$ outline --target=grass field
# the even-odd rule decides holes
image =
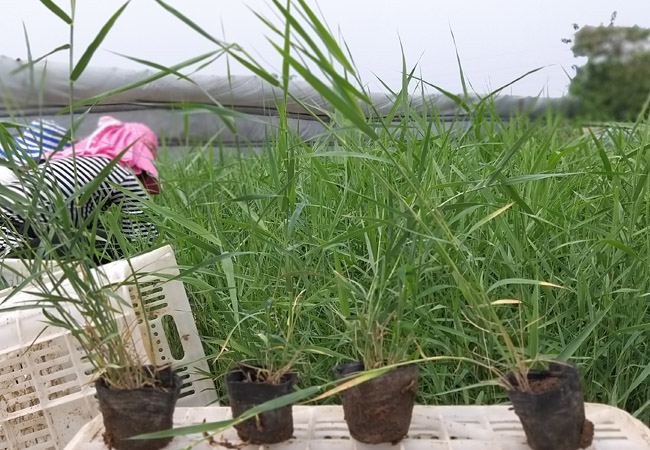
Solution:
[[[646,347],[650,323],[650,192],[650,128],[645,120],[588,131],[575,122],[550,113],[535,120],[521,115],[504,122],[487,96],[471,107],[459,96],[451,96],[470,119],[469,128],[445,128],[433,111],[412,110],[408,96],[414,80],[403,62],[403,89],[395,94],[394,117],[367,119],[359,104],[369,104],[346,53],[304,2],[274,3],[281,25],[263,19],[283,59],[282,75],[275,78],[236,45],[225,45],[162,0],[156,2],[215,44],[215,50],[170,68],[138,60],[158,72],[141,81],[74,103],[70,94],[71,106],[93,105],[103,99],[195,65],[227,54],[278,89],[278,128],[261,150],[197,148],[180,159],[159,160],[163,192],[147,203],[150,216],[161,233],[160,244],[173,243],[197,323],[221,395],[223,375],[236,361],[260,362],[279,369],[290,365],[301,373],[300,387],[319,385],[332,379],[332,365],[361,357],[370,366],[428,357],[440,357],[422,364],[418,402],[430,404],[488,404],[506,400],[504,390],[493,383],[498,373],[512,366],[513,353],[503,349],[510,340],[519,358],[532,366],[546,359],[572,360],[580,366],[586,400],[619,406],[650,422],[650,361]],[[331,121],[321,139],[305,142],[289,131],[285,107],[289,98],[289,76],[295,74],[304,79],[331,105]],[[70,56],[70,85],[79,77],[126,4],[109,21],[75,64]],[[73,18],[49,2],[42,3],[69,25],[73,49]],[[210,109],[226,116],[234,114],[215,104]]]
[[[378,359],[429,356],[467,357],[498,366],[501,353],[495,348],[496,328],[486,327],[475,304],[467,301],[438,244],[442,245],[460,272],[499,305],[495,308],[526,359],[569,358],[580,365],[587,401],[610,403],[626,409],[647,422],[650,418],[650,365],[645,347],[650,322],[648,253],[650,249],[648,183],[650,132],[647,127],[613,127],[599,136],[584,131],[576,124],[552,115],[534,123],[524,119],[499,124],[478,117],[467,132],[436,130],[435,118],[420,117],[413,123],[432,124],[433,134],[425,140],[419,126],[402,130],[401,140],[385,135],[374,143],[363,139],[354,128],[339,132],[337,141],[302,142],[295,137],[270,141],[260,153],[223,151],[217,162],[198,149],[179,162],[159,164],[165,192],[156,199],[159,226],[175,244],[180,265],[201,266],[185,278],[197,322],[207,353],[221,355],[212,365],[218,381],[234,360],[290,362],[302,373],[301,387],[330,381],[334,363],[367,355],[369,346],[383,338],[388,353]],[[503,390],[486,383],[495,373],[474,363],[450,359],[422,364],[419,401],[430,404],[482,404],[503,401]],[[386,325],[369,338],[369,316]],[[223,252],[234,252],[229,259],[215,260]]]

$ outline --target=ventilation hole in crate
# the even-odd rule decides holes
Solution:
[[[335,423],[327,422],[325,423],[316,423],[314,427],[314,433],[318,435],[325,435],[331,438],[338,438],[350,435],[346,423]]]
[[[170,351],[172,358],[176,360],[182,360],[185,355],[183,347],[181,342],[181,338],[179,333],[175,322],[173,317],[169,315],[165,315],[162,319],[162,324]]]
[[[27,386],[21,384],[20,389],[3,391],[2,397],[6,405],[5,409],[7,413],[14,413],[41,404],[37,396],[36,396],[34,387],[29,385]]]
[[[88,357],[88,356],[85,355],[80,358],[81,367],[85,375],[90,375],[95,372],[94,371],[94,367],[91,361]],[[83,354],[84,350],[80,347],[76,347],[78,348],[76,350],[78,354]]]
[[[163,292],[164,292],[163,288],[160,286],[153,289],[141,290],[140,293],[142,297],[142,302],[145,304],[149,304],[159,299],[164,296]]]
[[[144,306],[164,298],[164,295],[160,295],[163,291],[162,285],[163,281],[161,280],[154,280],[156,281],[145,282],[141,282],[137,285],[132,285],[128,287],[131,300],[134,305],[139,302]]]
[[[428,433],[418,433],[416,434],[411,434],[407,435],[407,438],[411,440],[438,440],[442,439],[436,434]]]
[[[166,302],[161,302],[159,303],[153,304],[147,308],[147,313],[151,314],[164,308],[168,307],[168,303]],[[164,300],[164,297],[161,298]]]
[[[145,289],[141,288],[140,292],[141,298],[142,296],[142,301],[145,305],[153,302],[160,298],[165,296],[160,294],[164,291],[162,287],[159,283],[159,285],[149,289]]]
[[[511,432],[513,431],[518,432],[522,432],[522,427],[520,421],[516,420],[501,420],[497,421],[491,421],[491,425],[492,429],[496,432]]]
[[[149,313],[154,310],[146,307],[150,304],[166,299],[164,295],[158,295],[164,290],[161,286],[162,282],[161,280],[154,280],[156,281],[141,282],[136,285],[131,285],[128,287],[129,293],[133,307],[136,312],[136,317],[139,317],[144,308]],[[148,320],[152,320],[152,317],[148,317]],[[166,303],[163,307],[168,305]]]
[[[521,425],[512,424],[514,425],[506,426],[507,425],[494,426],[492,427],[493,431],[498,432],[509,432],[513,431],[522,432],[522,428]]]
[[[179,396],[179,398],[182,398],[190,396],[196,393],[194,389],[189,389],[191,390],[184,391],[182,390]]]
[[[43,381],[48,392],[48,399],[51,400],[69,395],[80,390],[78,387],[58,388],[56,387],[75,381],[77,377],[64,340],[62,338],[59,340],[49,341],[41,344],[40,348],[33,347],[30,355],[35,367],[39,368],[38,373],[40,377]]]
[[[190,378],[190,374],[188,373],[184,374],[180,374],[176,373],[178,374],[180,379],[182,380],[186,380],[186,379]]]
[[[78,379],[75,373],[70,374],[50,381],[50,392],[48,395],[48,400],[54,400],[58,398],[64,397],[72,394],[81,391],[80,387],[77,382],[70,385],[68,384]],[[56,387],[63,385],[69,385],[62,389]]]
[[[49,433],[42,434],[42,430],[47,430],[47,424],[42,410],[36,412],[27,414],[7,422],[11,428],[15,430],[14,434],[15,442],[14,448],[18,450],[26,450],[38,445],[51,441],[52,437]],[[32,436],[37,434],[37,438]]]
[[[1,398],[5,404],[5,411],[8,413],[14,413],[30,407],[39,405],[39,401],[36,395],[31,373],[25,372],[24,366],[21,361],[22,352],[13,356],[9,356],[10,360],[3,360],[7,355],[0,355],[0,360],[3,364],[0,367],[0,392],[2,392]]]

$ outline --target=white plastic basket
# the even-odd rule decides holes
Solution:
[[[268,447],[277,450],[529,450],[518,418],[508,406],[416,406],[408,436],[400,444],[368,445],[359,443],[350,438],[341,406],[297,406],[293,408],[294,422],[294,439]],[[590,450],[650,450],[650,431],[639,421],[620,409],[600,404],[586,404],[586,416],[595,424],[595,438]],[[229,408],[221,407],[204,408],[177,408],[175,415],[175,426],[193,425],[208,421],[224,420],[231,417]],[[100,416],[86,425],[64,450],[106,450],[102,438],[103,428]],[[165,449],[178,450],[186,447],[200,439],[199,435],[177,436]],[[233,428],[214,438],[218,442],[240,443]],[[204,441],[196,446],[192,450],[205,450],[217,448]],[[246,446],[248,450],[261,449],[265,446]]]
[[[82,426],[98,414],[94,396],[92,368],[84,359],[76,341],[69,332],[55,327],[44,327],[44,317],[39,309],[0,313],[0,450],[61,450]],[[178,406],[203,406],[214,404],[217,398],[213,382],[201,375],[209,370],[182,282],[167,280],[179,273],[171,247],[165,247],[126,261],[119,261],[102,266],[95,274],[105,285],[120,285],[114,292],[133,308],[123,307],[122,328],[137,329],[139,333],[133,333],[135,349],[145,362],[147,355],[152,355],[156,364],[172,363],[184,380]],[[170,343],[170,331],[175,327],[183,355],[173,355]],[[22,291],[2,305],[15,304],[35,297]],[[5,299],[12,289],[0,292],[0,299]],[[149,320],[142,320],[145,309]],[[138,285],[133,284],[135,273]],[[16,276],[15,282],[20,282],[20,276]],[[147,324],[152,332],[149,336]]]

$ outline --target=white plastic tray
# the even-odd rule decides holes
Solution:
[[[295,438],[283,443],[270,446],[246,446],[250,450],[267,448],[287,450],[487,450],[529,450],[519,420],[509,406],[415,406],[409,436],[398,445],[369,445],[359,443],[350,438],[341,406],[297,406],[293,408]],[[590,450],[650,450],[650,430],[626,412],[610,406],[595,404],[586,404],[586,417],[595,424],[595,438]],[[230,410],[226,406],[205,408],[177,408],[175,415],[175,426],[199,424],[205,421],[216,421],[230,418]],[[102,440],[103,427],[101,416],[88,423],[64,450],[107,450]],[[169,450],[180,450],[197,441],[201,436],[192,435],[175,438],[165,449]],[[234,429],[230,429],[214,439],[218,441],[227,441],[233,444],[241,443]],[[217,448],[204,441],[195,446],[194,450],[213,450]]]
[[[0,313],[0,450],[62,450],[81,427],[98,414],[94,393],[92,368],[81,352],[76,341],[69,332],[55,327],[45,328],[43,315],[39,309]],[[125,283],[115,291],[131,308],[124,306],[123,326],[133,330],[136,323],[140,333],[134,333],[134,343],[139,355],[146,361],[145,354],[152,355],[157,364],[174,363],[183,381],[179,406],[206,406],[218,400],[213,382],[202,375],[208,368],[183,284],[179,281],[166,281],[178,272],[172,247],[164,247],[126,261],[120,261],[102,266],[95,275],[104,283]],[[170,343],[163,321],[175,324],[184,355],[172,355]],[[6,306],[30,299],[29,293],[21,292],[8,300]],[[132,283],[133,272],[138,274],[139,291]],[[147,325],[151,329],[153,349],[149,344]],[[10,293],[11,289],[0,292],[0,300]],[[146,309],[148,321],[141,320]]]

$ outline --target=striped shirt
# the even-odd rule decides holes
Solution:
[[[121,231],[126,238],[133,241],[139,237],[150,237],[158,234],[152,224],[142,220],[142,205],[138,197],[143,198],[147,195],[135,175],[125,167],[115,164],[100,182],[95,186],[90,184],[102,176],[102,172],[112,161],[108,158],[97,156],[78,156],[53,159],[39,163],[36,169],[22,175],[19,179],[0,188],[0,256],[5,256],[13,250],[23,248],[30,221],[46,224],[51,220],[60,220],[64,224],[68,223],[75,227],[89,227],[97,209],[106,210],[112,205],[117,205],[121,211]],[[129,191],[136,196],[134,198],[123,191]],[[84,194],[87,189],[92,189],[92,193]]]
[[[21,136],[15,137],[13,147],[7,149],[0,147],[0,158],[7,159],[13,158],[15,162],[19,162],[25,157],[30,157],[34,159],[39,159],[45,154],[55,150],[60,144],[66,133],[66,129],[51,121],[38,119],[30,122],[21,132]]]

